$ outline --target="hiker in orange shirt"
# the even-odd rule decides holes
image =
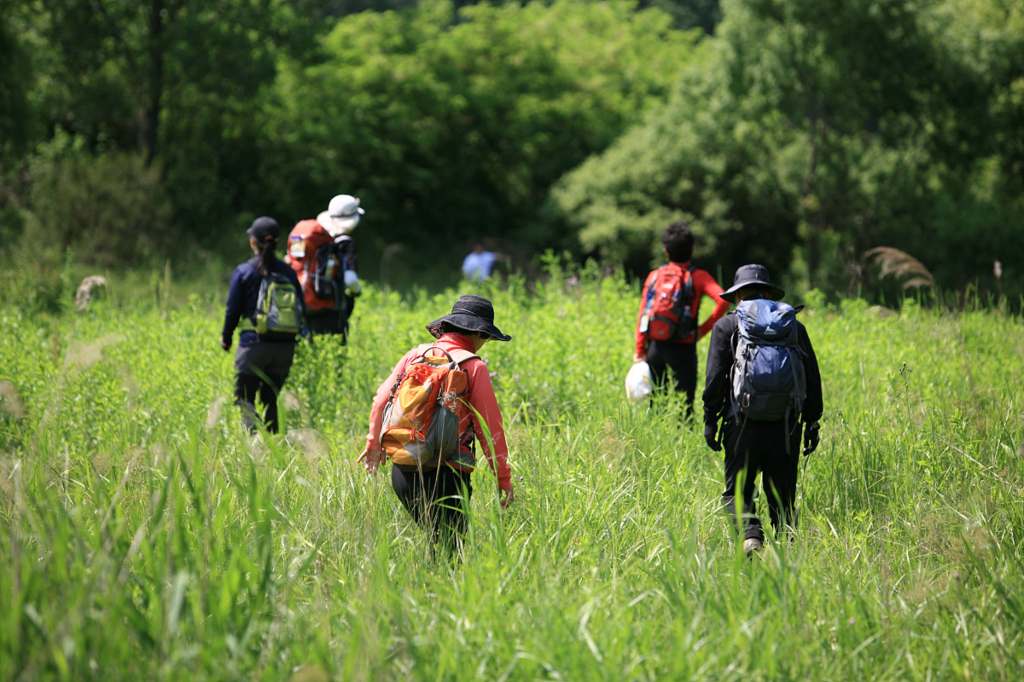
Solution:
[[[438,341],[420,345],[406,353],[379,388],[373,401],[366,446],[359,458],[369,473],[374,473],[386,457],[393,460],[391,475],[393,489],[415,521],[431,531],[435,543],[441,542],[450,552],[457,549],[466,531],[468,507],[472,493],[471,475],[476,465],[475,442],[478,437],[502,493],[501,505],[506,507],[515,500],[502,419],[486,364],[476,354],[488,340],[509,341],[511,337],[502,333],[494,324],[494,311],[489,299],[475,295],[463,295],[454,305],[451,313],[427,325],[427,329]],[[451,396],[458,419],[458,443],[455,453],[410,464],[404,440],[389,440],[385,420],[398,423],[393,414],[385,414],[385,407],[399,393],[404,380],[426,356],[440,356],[466,373],[464,396]],[[431,429],[420,424],[416,428],[430,436]],[[391,411],[407,408],[404,403]],[[433,418],[439,419],[436,408]]]
[[[694,268],[689,264],[694,248],[694,236],[689,226],[681,221],[670,224],[662,234],[663,251],[670,262],[649,273],[643,288],[637,326],[634,362],[648,362],[655,385],[665,385],[669,368],[675,376],[675,391],[686,392],[686,418],[692,418],[697,374],[696,344],[728,310],[729,304],[721,298],[723,290],[708,272]],[[698,326],[698,311],[702,296],[707,296],[715,302],[715,307],[709,319]]]

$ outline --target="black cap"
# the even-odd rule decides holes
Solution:
[[[768,271],[765,266],[756,264],[749,264],[739,267],[735,273],[733,286],[721,295],[724,300],[735,303],[735,293],[744,287],[752,285],[760,286],[771,290],[773,300],[780,300],[785,294],[785,290],[771,283]]]
[[[254,220],[251,226],[247,231],[248,235],[261,243],[270,238],[276,239],[280,233],[280,227],[276,220],[270,217],[264,216]]]
[[[481,332],[498,341],[511,341],[511,336],[503,334],[494,324],[494,311],[491,302],[484,297],[477,295],[462,295],[453,306],[451,314],[445,316],[427,325],[427,330],[436,338],[440,338],[440,326],[442,322],[447,322],[451,325],[461,330],[472,333]]]

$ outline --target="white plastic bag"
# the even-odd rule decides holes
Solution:
[[[628,399],[634,403],[646,399],[653,391],[653,382],[650,368],[647,362],[637,362],[632,365],[625,379],[625,386]]]

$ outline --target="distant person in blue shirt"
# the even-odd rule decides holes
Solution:
[[[484,244],[478,241],[474,243],[472,252],[465,257],[462,267],[462,271],[468,279],[476,281],[483,281],[490,277],[491,272],[494,262],[503,256],[501,254],[485,250]]]

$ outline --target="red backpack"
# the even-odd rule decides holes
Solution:
[[[332,268],[331,257],[338,261],[333,237],[314,219],[300,221],[290,233],[285,261],[290,264],[297,275],[302,288],[304,301],[308,310],[315,311],[334,309],[336,305],[334,270],[341,271],[341,264],[337,261]]]
[[[655,273],[654,279],[648,287],[645,310],[640,323],[640,332],[657,341],[679,341],[687,338],[694,334],[697,328],[696,309],[694,304],[693,267],[683,267],[674,263],[660,267]]]

